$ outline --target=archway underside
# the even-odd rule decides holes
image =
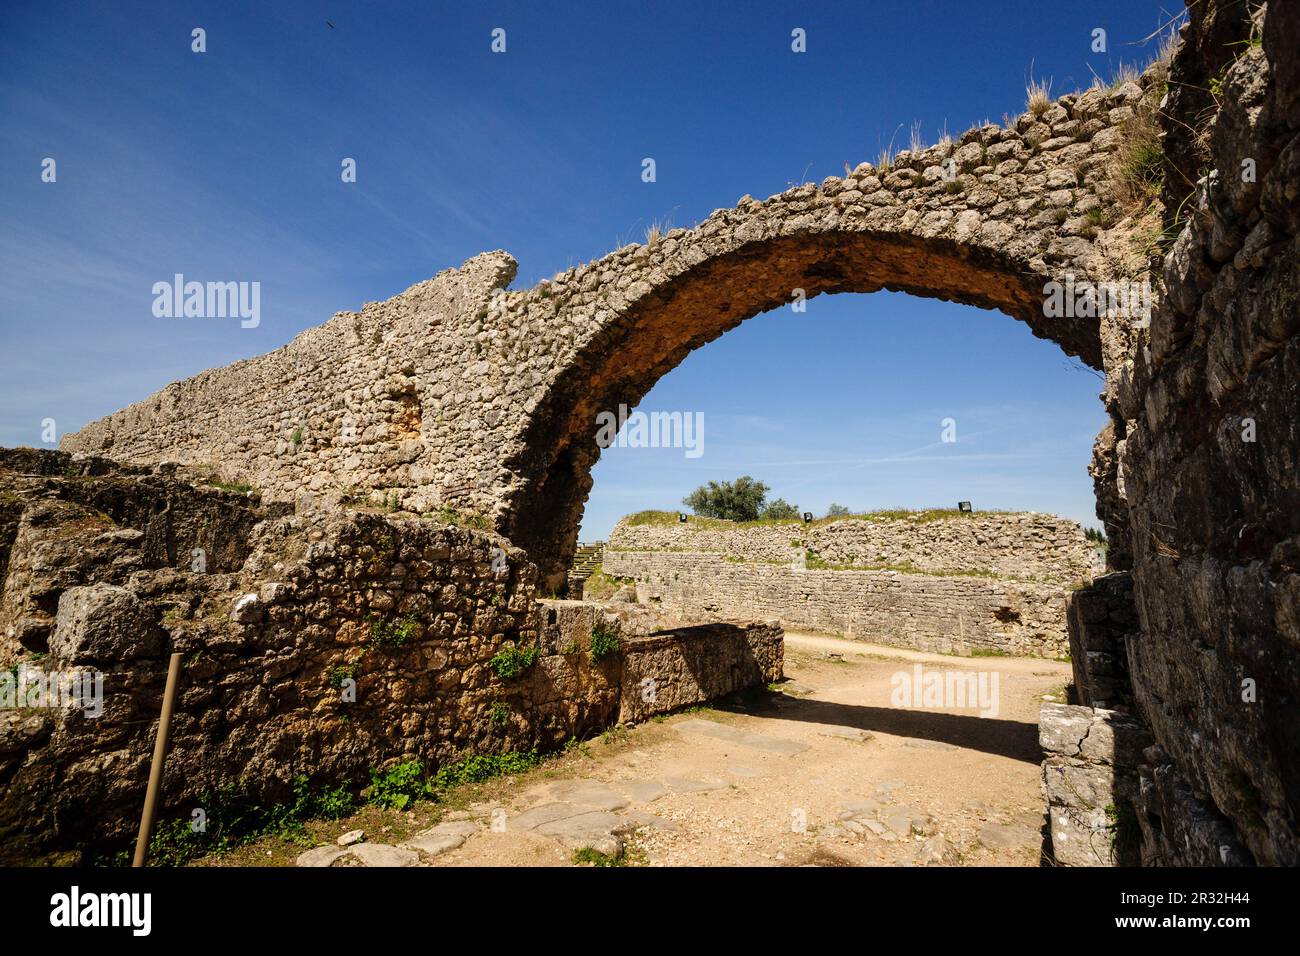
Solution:
[[[592,485],[591,472],[601,451],[595,438],[598,412],[637,405],[656,382],[694,351],[755,315],[789,304],[799,288],[808,299],[824,293],[898,291],[1000,311],[1026,323],[1035,336],[1050,339],[1095,369],[1101,369],[1101,345],[1097,321],[1044,316],[1042,287],[1051,277],[979,246],[890,234],[848,233],[755,242],[705,261],[676,280],[663,285],[603,325],[599,333],[583,344],[540,404],[524,442],[525,451],[504,466],[519,491],[508,510],[504,532],[538,564],[544,589],[561,591],[576,543],[583,509]]]

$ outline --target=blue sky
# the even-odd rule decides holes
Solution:
[[[1029,71],[1063,93],[1154,51],[1138,44],[1178,10],[1169,2],[813,3],[334,3],[4,3],[0,24],[0,445],[40,444],[42,418],[68,432],[184,376],[275,348],[336,312],[389,296],[485,249],[506,248],[521,262],[516,288],[640,238],[656,219],[687,227],[747,193],[760,198],[873,157],[918,119],[928,140],[1021,110]],[[881,293],[813,299],[802,316],[785,310],[758,317],[692,355],[648,395],[641,408],[705,413],[705,455],[688,461],[680,450],[613,448],[597,466],[582,537],[600,538],[623,512],[675,506],[698,483],[750,473],[807,510],[952,504],[1047,510],[1096,524],[1086,463],[1102,418],[1098,378],[1006,316],[946,303]],[[231,321],[177,322],[152,316],[152,284],[180,272],[194,278],[261,282],[262,324],[248,330]],[[955,418],[958,442],[939,445],[940,419]],[[357,159],[357,183],[340,182],[341,158]],[[207,53],[190,52],[192,28],[207,30]],[[1108,53],[1090,51],[1094,27],[1107,29]],[[40,182],[43,158],[57,159],[57,183]],[[490,52],[492,28],[506,29],[506,54]],[[807,53],[790,52],[793,28],[807,30]],[[657,182],[641,182],[641,159],[656,159]]]

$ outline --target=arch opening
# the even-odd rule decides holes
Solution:
[[[501,531],[527,551],[540,570],[543,589],[560,593],[577,541],[583,510],[592,485],[591,472],[601,453],[597,438],[597,414],[623,406],[634,408],[657,382],[689,354],[755,315],[788,305],[800,289],[808,300],[822,294],[896,291],[999,311],[1027,324],[1035,336],[1056,342],[1063,352],[1098,370],[1103,366],[1099,324],[1096,320],[1047,316],[1043,308],[1044,287],[1052,275],[980,245],[910,235],[861,233],[823,234],[751,242],[702,261],[662,284],[601,324],[597,332],[580,345],[540,401],[518,453],[503,464],[515,491]]]

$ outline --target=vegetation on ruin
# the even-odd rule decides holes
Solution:
[[[423,624],[415,614],[408,614],[402,617],[379,617],[373,614],[368,618],[370,625],[370,635],[369,642],[370,646],[390,647],[401,646],[422,635]]]
[[[1181,207],[1175,211],[1172,221],[1166,226],[1161,201],[1167,169],[1159,105],[1167,90],[1169,69],[1176,46],[1176,33],[1171,30],[1162,38],[1155,58],[1144,70],[1148,78],[1143,97],[1132,105],[1133,112],[1118,128],[1120,137],[1109,162],[1109,179],[1122,216],[1134,220],[1137,226],[1134,240],[1140,253],[1146,256],[1162,256],[1184,225]],[[1137,67],[1121,65],[1110,85],[1112,92],[1128,82],[1136,82],[1141,75]],[[1191,197],[1193,183],[1186,183],[1186,196]]]
[[[592,629],[589,648],[592,661],[597,662],[619,651],[621,644],[618,633],[602,621],[597,621]]]
[[[1130,214],[1139,214],[1158,200],[1164,181],[1164,153],[1157,113],[1152,105],[1144,101],[1121,127],[1122,139],[1115,153],[1113,179],[1117,196]]]
[[[336,820],[348,815],[355,810],[355,799],[346,787],[312,789],[305,774],[294,778],[292,799],[266,807],[260,806],[230,786],[204,792],[196,802],[203,812],[201,821],[189,815],[159,821],[150,843],[149,854],[150,865],[178,866],[211,852],[225,852],[266,836],[273,836],[299,844],[309,843],[303,824],[312,819]],[[122,850],[99,861],[124,867],[129,861],[129,851]]]
[[[312,788],[305,774],[294,778],[292,798],[264,807],[231,786],[203,792],[194,803],[204,811],[202,819],[186,815],[159,820],[150,843],[149,860],[150,866],[181,866],[210,854],[224,854],[266,838],[272,838],[303,848],[317,843],[305,826],[310,822],[343,820],[369,805],[383,810],[408,811],[416,801],[442,801],[459,787],[532,771],[548,759],[535,749],[497,754],[470,755],[445,765],[430,776],[419,760],[406,761],[384,770],[370,769],[370,784],[360,791],[360,798],[347,786]],[[92,853],[87,860],[94,865],[124,867],[130,865],[130,848],[124,847]]]
[[[338,665],[331,668],[327,676],[327,684],[334,689],[341,689],[347,679],[355,679],[360,669],[360,662],[349,665]]]
[[[1120,859],[1131,858],[1141,843],[1141,832],[1136,813],[1132,806],[1127,802],[1117,807],[1113,802],[1104,808],[1108,823],[1107,828],[1110,832],[1113,853]]]
[[[488,661],[488,665],[501,680],[514,680],[533,666],[540,657],[540,650],[536,647],[520,648],[512,641],[507,641],[499,651]]]
[[[435,520],[447,525],[477,530],[488,530],[492,524],[486,516],[472,512],[462,512],[449,506],[444,506],[435,512],[431,511],[422,513],[421,518],[428,520]]]
[[[1051,106],[1053,101],[1050,92],[1051,80],[1044,81],[1031,79],[1026,85],[1026,110],[1036,118],[1040,118]]]
[[[587,866],[600,868],[609,867],[618,867],[626,865],[625,857],[621,856],[610,856],[600,851],[590,847],[583,847],[573,851],[572,862],[575,866]]]
[[[525,773],[536,768],[547,758],[535,748],[528,751],[512,751],[500,754],[481,754],[469,756],[439,768],[433,779],[433,786],[439,793],[467,784],[481,783],[497,778]]]
[[[613,745],[622,743],[628,740],[630,736],[630,730],[622,723],[618,723],[613,726],[608,728],[601,733],[600,739],[603,744],[608,745]]]
[[[605,572],[602,565],[597,564],[583,583],[583,596],[584,600],[603,601],[608,600],[621,586],[634,584],[633,578],[612,576]]]
[[[371,785],[363,794],[370,803],[389,809],[405,810],[416,800],[436,800],[460,786],[481,783],[497,778],[525,773],[539,766],[546,758],[535,748],[528,751],[513,751],[497,754],[473,754],[443,765],[430,777],[420,761],[410,761],[399,764],[383,772],[371,769]]]
[[[823,526],[840,520],[857,520],[879,522],[903,520],[918,524],[947,520],[968,519],[974,515],[1011,514],[1016,512],[1001,510],[985,510],[977,512],[962,512],[957,509],[913,509],[896,508],[865,512],[848,512],[847,508],[841,513],[830,514],[807,523],[812,527]],[[695,529],[721,530],[722,529],[794,524],[804,525],[801,516],[786,518],[761,518],[741,521],[690,515],[685,523]],[[675,525],[680,523],[677,512],[646,510],[629,515],[621,521],[628,526],[653,525]]]
[[[434,790],[426,775],[420,761],[406,761],[383,771],[370,768],[371,785],[361,794],[370,802],[386,809],[405,810],[416,800],[431,799],[434,795]]]

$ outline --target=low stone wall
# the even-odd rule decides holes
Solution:
[[[182,676],[163,783],[163,816],[187,816],[207,792],[224,789],[266,806],[291,795],[295,777],[305,776],[311,785],[364,784],[371,769],[416,759],[430,769],[467,755],[550,748],[608,726],[625,714],[639,718],[780,677],[780,629],[716,625],[645,637],[602,608],[590,606],[561,616],[534,600],[537,571],[522,551],[494,535],[415,518],[340,510],[285,514],[229,492],[191,487],[173,478],[122,471],[101,478],[60,474],[57,466],[32,476],[7,470],[0,452],[0,502],[17,517],[3,545],[4,584],[0,620],[7,622],[0,658],[8,691],[22,678],[23,695],[0,706],[0,860],[17,863],[57,852],[124,846],[138,823],[169,654],[183,654]],[[102,692],[92,706],[40,706],[25,678],[76,670],[98,673]],[[191,562],[197,541],[223,541],[245,558],[231,571],[218,561],[197,572]],[[621,646],[595,660],[590,639],[597,624],[620,638]],[[113,515],[79,502],[150,502],[154,505]],[[649,701],[630,695],[648,679],[660,689]],[[512,646],[520,653],[512,672],[500,665]]]
[[[618,551],[608,547],[603,568],[611,575],[635,578],[638,600],[694,620],[745,617],[778,619],[787,627],[842,633],[857,639],[894,646],[956,654],[990,652],[1058,658],[1069,652],[1064,618],[1067,589],[1058,585],[971,576],[944,576],[878,571],[793,570],[789,564],[734,562],[712,553]]]
[[[686,522],[631,524],[626,517],[612,530],[606,547],[617,550],[713,552],[740,561],[789,562],[794,548],[802,548],[828,564],[887,569],[894,565],[932,572],[983,572],[1004,576],[1070,583],[1091,577],[1097,565],[1096,553],[1076,521],[1038,513],[952,513],[944,517],[922,511],[910,517],[845,518],[825,523],[794,522],[764,525],[741,525],[710,519],[690,519]]]
[[[665,616],[643,606],[629,603],[600,603],[584,601],[542,600],[546,623],[543,629],[542,648],[548,654],[573,653],[588,645],[591,634],[599,627],[614,628],[622,635],[622,663],[618,722],[630,724],[754,686],[764,686],[783,677],[784,645],[780,622],[739,621],[664,627]]]
[[[729,694],[740,688],[763,687],[783,676],[783,630],[776,622],[738,624],[720,623],[687,627],[631,639],[627,642],[621,679],[620,722],[640,722],[656,714],[665,713]]]

